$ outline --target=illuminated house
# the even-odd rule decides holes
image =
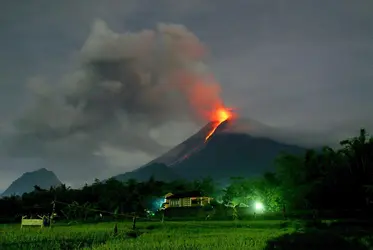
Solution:
[[[191,207],[204,206],[210,204],[210,203],[212,199],[213,198],[202,195],[201,192],[187,192],[183,193],[177,193],[175,194],[169,193],[165,195],[165,202],[163,205],[164,208],[175,207]]]

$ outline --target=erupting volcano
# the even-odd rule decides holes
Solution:
[[[247,118],[238,118],[235,110],[229,109],[220,104],[216,110],[204,118],[211,118],[209,122],[196,133],[191,136],[162,155],[136,170],[116,177],[123,181],[125,181],[131,178],[143,181],[148,180],[151,176],[155,177],[159,180],[173,181],[178,179],[191,180],[201,180],[201,178],[210,177],[219,182],[224,183],[229,181],[231,176],[254,177],[275,169],[275,161],[281,152],[300,155],[307,151],[305,148],[290,144],[285,143],[266,137],[263,133],[269,133],[269,135],[273,135],[279,131]],[[246,133],[249,127],[252,134]]]
[[[216,111],[212,113],[212,119],[211,119],[213,123],[212,128],[209,132],[205,138],[205,142],[212,136],[219,125],[225,121],[232,118],[232,113],[230,109],[223,107],[221,107],[216,110]]]

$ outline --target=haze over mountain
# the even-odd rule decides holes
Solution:
[[[20,195],[24,193],[33,191],[35,185],[36,185],[43,189],[49,189],[50,187],[54,187],[62,184],[61,182],[53,172],[43,168],[32,172],[27,172],[17,179],[3,192],[1,196]]]

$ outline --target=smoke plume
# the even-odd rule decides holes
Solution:
[[[12,136],[4,139],[8,155],[15,157],[37,157],[44,158],[65,157],[78,159],[95,155],[104,146],[120,148],[126,151],[141,152],[150,155],[160,154],[167,149],[151,136],[151,131],[173,122],[194,122],[198,124],[206,123],[207,115],[216,105],[221,105],[219,86],[211,75],[205,62],[207,54],[204,46],[198,37],[181,25],[167,24],[159,24],[155,30],[146,30],[136,33],[119,34],[109,29],[104,21],[99,20],[94,23],[91,33],[79,53],[79,64],[75,71],[57,80],[36,78],[28,85],[36,97],[35,103],[28,108],[23,116],[15,122]]]

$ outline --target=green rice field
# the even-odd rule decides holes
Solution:
[[[185,249],[290,249],[355,249],[371,249],[366,238],[359,238],[359,242],[354,238],[343,237],[338,235],[320,231],[304,232],[292,222],[270,221],[220,222],[206,221],[186,222],[137,222],[137,230],[132,230],[130,222],[117,223],[117,233],[113,232],[115,223],[82,224],[66,225],[56,225],[51,228],[26,228],[20,229],[19,225],[0,225],[0,250],[13,249],[17,250],[22,249],[46,249],[50,250],[57,249],[94,249],[98,250],[111,249],[168,249],[172,250]]]

